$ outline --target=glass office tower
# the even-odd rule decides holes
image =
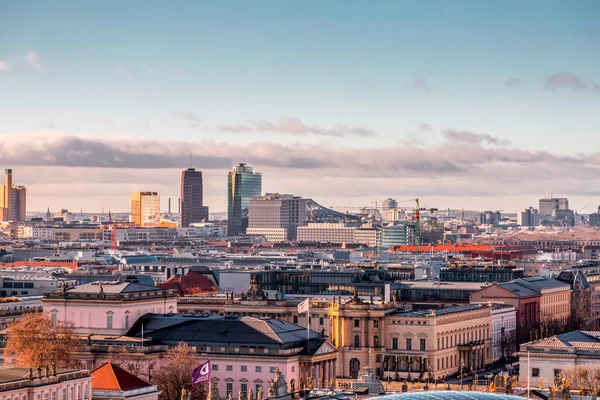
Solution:
[[[228,177],[228,235],[235,235],[244,234],[248,225],[248,207],[251,199],[255,196],[260,196],[262,193],[262,173],[254,172],[252,168],[241,162],[229,172]]]

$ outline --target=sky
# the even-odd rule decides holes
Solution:
[[[0,167],[13,169],[14,183],[27,186],[29,210],[68,209],[127,211],[131,191],[158,190],[165,210],[168,198],[178,199],[181,170],[191,165],[203,171],[205,204],[213,211],[226,210],[227,171],[240,161],[263,173],[263,191],[295,194],[313,199],[325,206],[368,206],[389,196],[401,201],[418,197],[430,207],[517,211],[545,196],[568,196],[573,209],[595,211],[600,200],[600,2],[594,0],[564,1],[445,1],[357,1],[127,1],[76,2],[26,1],[0,3]]]

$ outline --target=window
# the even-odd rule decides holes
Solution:
[[[242,397],[245,398],[247,398],[247,385],[246,383],[242,383],[241,386]]]
[[[212,364],[212,371],[218,371],[218,367],[220,367],[216,364]]]
[[[319,323],[321,326],[324,325],[324,318],[322,317],[319,318]]]
[[[127,315],[129,314],[125,315],[125,328],[129,328],[129,315]]]
[[[226,394],[228,398],[231,394],[233,397],[233,383],[231,382],[227,382],[226,385]]]
[[[422,351],[426,350],[426,340],[424,339],[420,339],[420,350]]]
[[[226,365],[226,371],[231,371],[233,370],[232,365]]]
[[[394,350],[398,350],[398,338],[392,338],[392,349]]]
[[[247,372],[247,366],[243,365],[241,367],[241,372]]]
[[[360,323],[358,319],[355,319],[354,322],[354,327],[357,328],[360,326]]]
[[[412,350],[412,340],[411,338],[407,338],[406,341],[406,350]]]
[[[355,348],[359,348],[360,346],[360,339],[359,335],[355,335],[354,340],[354,346]]]
[[[562,370],[560,369],[554,369],[554,377],[556,378],[560,378],[562,375]]]
[[[53,312],[52,314],[51,312],[52,325],[55,326],[57,325],[57,313]]]
[[[112,329],[113,325],[113,315],[109,314],[108,316],[107,314],[106,324],[107,322],[107,329]]]
[[[274,366],[270,367],[270,373],[275,373],[276,371],[276,367],[272,367]]]
[[[298,323],[298,316],[293,316],[293,323],[296,324]]]
[[[374,336],[373,345],[376,348],[380,347],[379,346],[379,338],[378,336]]]
[[[256,366],[255,368],[255,372],[259,373],[262,372],[262,367],[260,366]]]
[[[534,377],[539,377],[540,370],[538,369],[540,368],[532,368],[531,371],[531,376]]]
[[[379,320],[374,320],[373,323],[374,324],[374,328],[378,328],[379,324]]]
[[[295,368],[296,367],[292,366],[291,371],[293,374],[295,372]]]

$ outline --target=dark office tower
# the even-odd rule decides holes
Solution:
[[[194,223],[206,221],[208,218],[208,207],[203,205],[203,183],[202,172],[198,171],[193,168],[182,171],[181,182],[180,215],[180,225],[183,227],[187,227]]]
[[[244,234],[248,225],[248,209],[250,201],[254,196],[260,196],[262,191],[262,175],[257,172],[253,172],[252,168],[241,162],[229,172],[228,177],[228,235],[235,235]]]

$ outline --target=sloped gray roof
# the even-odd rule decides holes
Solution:
[[[290,323],[274,319],[263,319],[241,316],[217,316],[205,314],[148,314],[139,318],[126,336],[141,337],[142,325],[145,337],[161,344],[176,344],[182,341],[194,346],[253,347],[276,348],[292,348],[302,346],[306,344],[308,334],[306,328]],[[310,339],[319,339],[320,335],[315,332],[309,331]]]

